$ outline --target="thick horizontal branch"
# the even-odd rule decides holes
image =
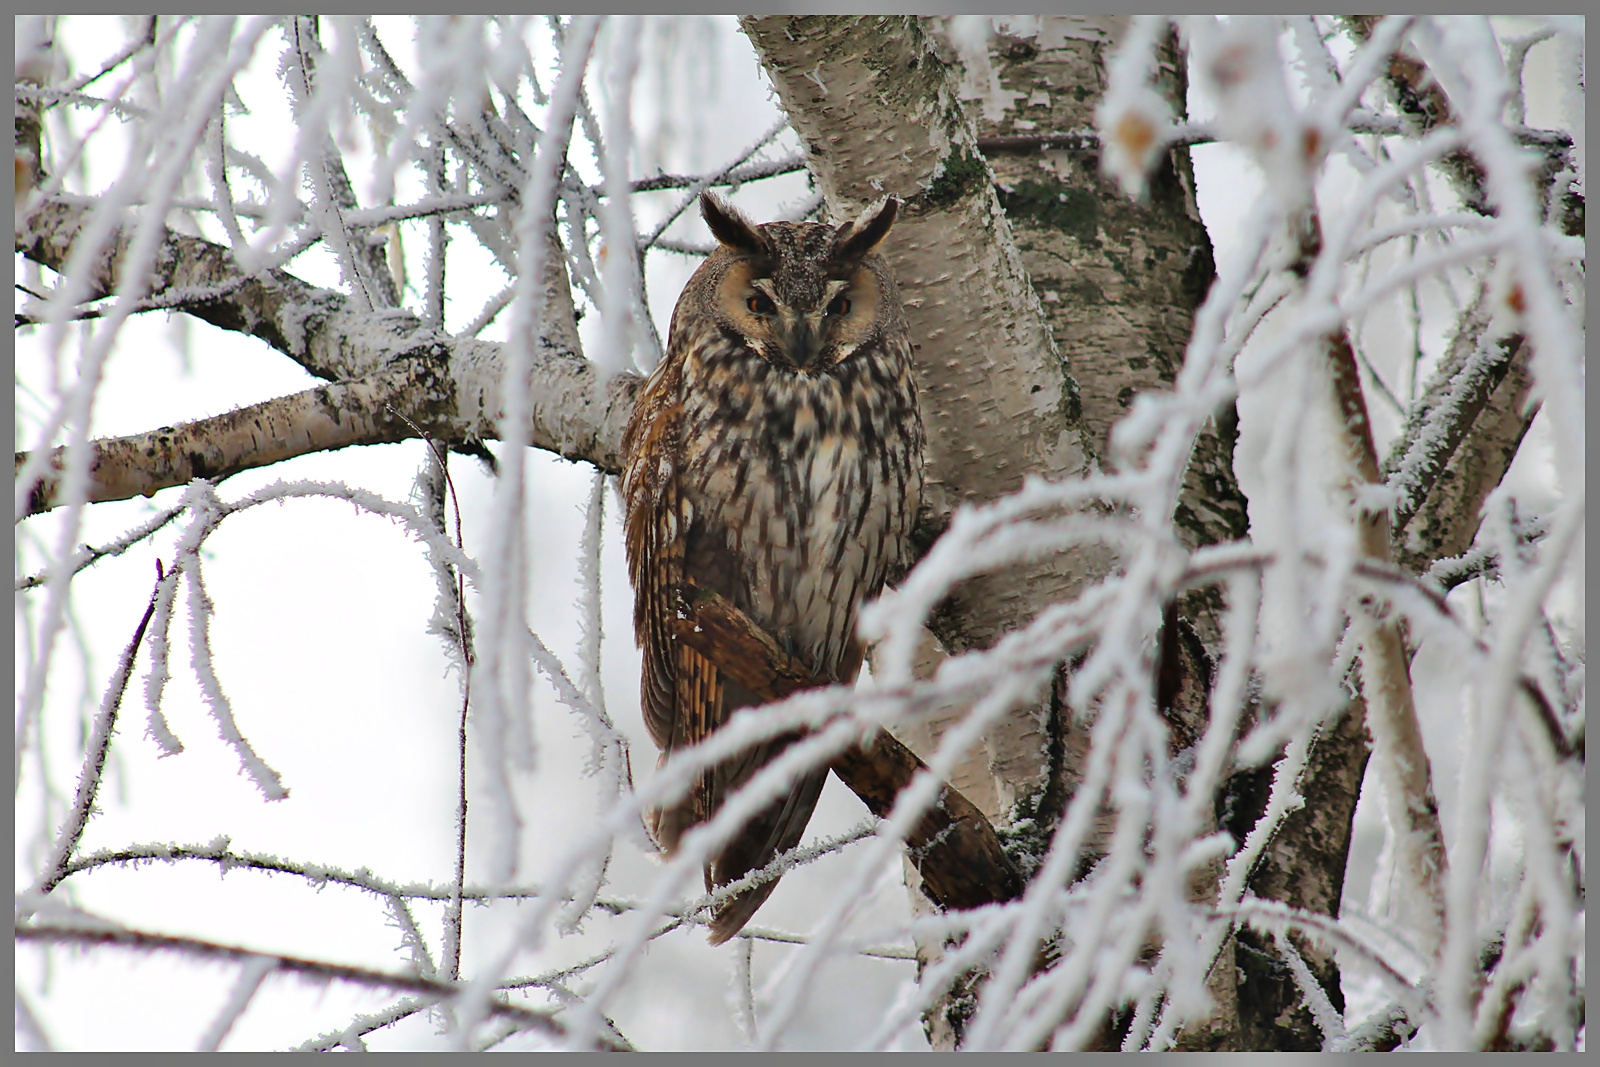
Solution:
[[[358,445],[390,443],[417,437],[416,426],[437,440],[477,440],[497,437],[499,428],[485,407],[465,416],[456,399],[456,383],[434,372],[449,368],[441,353],[435,359],[419,358],[357,381],[338,382],[241,408],[222,415],[126,437],[91,442],[89,502],[144,496],[200,478],[215,480],[303,455]],[[613,377],[598,400],[591,366],[581,359],[552,357],[534,373],[555,387],[535,390],[532,417],[532,444],[572,459],[587,461],[608,472],[620,470],[620,428],[632,406],[639,379],[631,375]],[[66,450],[57,448],[49,457],[47,470],[30,491],[28,514],[39,514],[58,505]],[[15,472],[20,473],[30,453],[15,453]]]
[[[357,381],[336,383],[242,408],[220,416],[122,438],[97,440],[91,446],[89,502],[132,498],[201,478],[220,480],[238,472],[313,452],[357,445],[392,442],[414,435],[406,424],[385,409],[386,397],[397,396],[404,388],[383,375]],[[50,455],[48,475],[36,482],[30,496],[29,515],[46,511],[58,503],[66,450],[58,448]],[[29,453],[16,453],[15,470],[19,473]]]
[[[1100,147],[1098,133],[1090,129],[1038,133],[979,137],[976,142],[978,149],[985,154],[1055,150],[1098,152]],[[1202,122],[1181,122],[1170,127],[1162,138],[1167,148],[1189,147],[1225,141],[1213,124]],[[1344,127],[1351,133],[1385,136],[1404,136],[1413,133],[1397,117],[1359,111],[1350,116]],[[1550,152],[1565,152],[1572,148],[1571,138],[1561,131],[1518,127],[1511,132],[1522,144]]]
[[[148,952],[173,951],[200,958],[242,961],[268,961],[273,972],[296,974],[315,979],[344,981],[371,988],[405,991],[440,1002],[458,995],[463,987],[418,976],[393,974],[357,967],[256,951],[193,938],[164,935],[131,930],[84,928],[29,924],[15,928],[17,942],[85,946],[113,946]],[[566,1029],[551,1015],[490,997],[487,1007],[491,1014],[507,1018],[526,1028],[535,1028],[556,1036],[564,1035]],[[610,1051],[632,1051],[628,1048],[601,1038]]]
[[[1023,893],[1023,881],[1000,844],[992,825],[977,807],[946,783],[935,802],[907,837],[907,846],[922,878],[924,893],[944,910],[965,909],[1015,899]],[[673,635],[714,663],[720,671],[765,700],[776,700],[822,683],[802,662],[786,653],[774,639],[725,598],[707,590],[689,589],[681,599],[678,616],[673,622]],[[888,817],[898,796],[927,765],[887,732],[879,731],[874,738],[852,747],[833,761],[832,771],[879,817]]]
[[[167,230],[148,289],[174,299],[174,306],[225,329],[254,335],[332,384],[187,424],[92,443],[90,501],[125,499],[203,477],[213,479],[308,453],[359,444],[389,443],[416,436],[406,418],[439,439],[474,441],[499,437],[502,344],[440,333],[405,311],[360,312],[341,294],[308,285],[285,271],[244,272],[229,248]],[[641,379],[620,374],[599,388],[594,368],[581,354],[562,256],[553,256],[530,365],[530,441],[534,446],[614,472],[621,468],[621,436]],[[48,201],[33,211],[17,234],[16,250],[54,270],[63,270],[89,217],[89,206]],[[92,296],[115,292],[132,233],[119,228],[86,269]],[[56,506],[64,457],[58,451],[32,489],[30,515]],[[29,454],[16,453],[14,470],[20,472]]]

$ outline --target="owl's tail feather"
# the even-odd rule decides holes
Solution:
[[[713,887],[727,885],[765,867],[779,854],[793,848],[799,843],[825,783],[828,768],[824,767],[801,778],[787,794],[756,815],[724,848],[706,869],[708,883]],[[741,892],[719,906],[710,925],[710,944],[719,945],[736,936],[775,888],[779,879],[774,879]]]

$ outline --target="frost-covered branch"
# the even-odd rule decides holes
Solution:
[[[186,510],[180,506],[163,510],[135,528],[100,546],[83,546],[75,556],[72,573],[76,574],[105,558],[120,556],[134,546],[148,539],[169,524]],[[46,582],[48,575],[37,573],[15,580],[16,591],[20,592],[38,587]]]
[[[1427,952],[1436,951],[1443,931],[1446,853],[1431,770],[1416,711],[1404,640],[1397,622],[1360,607],[1352,613],[1352,628],[1361,643],[1361,678],[1369,728],[1400,857],[1398,863],[1408,881],[1405,894],[1416,913],[1412,933]],[[1381,485],[1376,447],[1353,353],[1344,335],[1328,342],[1331,378],[1343,432],[1339,447],[1347,456],[1349,486],[1358,528],[1358,552],[1365,558],[1386,564],[1391,550],[1390,518],[1384,503],[1363,502]]]
[[[260,280],[243,274],[223,247],[169,232],[163,259],[170,267],[164,281],[172,290],[190,292],[195,314],[225,328],[254,334],[334,384],[183,426],[128,438],[92,443],[90,500],[122,499],[202,477],[217,477],[314,451],[406,439],[415,433],[388,409],[404,412],[434,436],[449,440],[479,440],[498,436],[500,344],[475,339],[442,337],[404,311],[375,316],[354,312],[340,294],[314,288],[279,270]],[[597,394],[593,367],[580,356],[568,297],[549,288],[550,312],[540,319],[548,333],[537,346],[529,371],[534,388],[527,416],[530,443],[614,471],[620,468],[620,437],[639,379],[617,375]],[[86,219],[82,207],[49,204],[33,215],[22,248],[47,266],[60,266]],[[30,464],[44,478],[31,483],[29,514],[56,506],[60,452]],[[118,285],[119,244],[115,240],[94,267],[91,282],[101,292]],[[17,471],[28,468],[30,453],[17,454]]]
[[[1401,436],[1394,442],[1384,464],[1388,487],[1395,493],[1394,526],[1397,558],[1419,572],[1441,557],[1465,554],[1474,539],[1484,501],[1504,476],[1539,407],[1532,394],[1531,349],[1520,334],[1490,339],[1487,294],[1483,294],[1463,313],[1452,342],[1410,412]]]
[[[93,812],[103,778],[112,735],[137,653],[156,610],[157,600],[154,594],[118,663],[104,694],[87,743],[84,762],[74,800],[66,822],[59,830],[51,862],[33,893],[49,893],[70,871],[72,860]],[[158,588],[163,575],[158,562]]]
[[[1529,675],[1513,655],[1454,625],[1448,635],[1425,624],[1431,609],[1331,588],[1336,575],[1397,554],[1415,571],[1426,571],[1440,555],[1464,553],[1529,421],[1524,384],[1543,358],[1564,399],[1581,393],[1572,356],[1577,310],[1561,288],[1570,276],[1559,236],[1541,232],[1537,220],[1543,189],[1510,154],[1516,138],[1489,106],[1502,73],[1485,24],[1391,19],[1364,25],[1361,49],[1346,63],[1334,63],[1313,23],[1296,24],[1308,105],[1289,96],[1273,20],[1185,21],[1194,63],[1219,101],[1218,131],[1251,152],[1265,171],[1280,232],[1262,244],[1254,286],[1294,309],[1269,342],[1242,356],[1236,380],[1242,394],[1273,385],[1270,427],[1252,509],[1252,540],[1301,554],[1263,569],[1263,627],[1275,617],[1262,667],[1265,696],[1280,701],[1272,717],[1241,742],[1240,758],[1252,760],[1286,742],[1319,792],[1332,784],[1335,803],[1311,816],[1346,841],[1366,754],[1349,716],[1363,712],[1372,735],[1403,903],[1393,918],[1455,994],[1412,1012],[1413,1023],[1428,1015],[1462,1047],[1461,990],[1472,987],[1462,902],[1479,885],[1485,796],[1496,789],[1483,769],[1462,771],[1473,798],[1462,811],[1469,859],[1447,858],[1409,675],[1403,618],[1413,639],[1446,639],[1468,653],[1476,678],[1491,678],[1495,721]],[[1345,322],[1366,314],[1389,286],[1439,274],[1469,263],[1491,278],[1392,454],[1390,488],[1381,488],[1376,449]],[[1389,232],[1425,233],[1447,213],[1376,225],[1377,194],[1403,177],[1408,193],[1421,187],[1404,174],[1419,166],[1439,166],[1468,182],[1467,205],[1486,212],[1492,189],[1523,216],[1474,227],[1484,236],[1440,244],[1344,296],[1347,258],[1367,258]],[[1415,102],[1434,131],[1379,162],[1329,139],[1329,121],[1347,113],[1370,79],[1405,68],[1420,53],[1435,65],[1427,100]],[[1149,53],[1134,49],[1118,62],[1103,121],[1127,150],[1111,161],[1131,187],[1151,163],[1132,134],[1142,129],[1158,140],[1173,128],[1141,83],[1150,73]],[[1257,873],[1229,861],[1264,892],[1295,894],[1332,876],[1331,892],[1318,892],[1315,910],[1337,916],[1344,851],[1288,836]],[[1330,216],[1330,200],[1312,208],[1311,183],[1325,149],[1343,151],[1365,175],[1361,189]],[[1170,1001],[1159,1013],[1147,992],[1124,1047],[1164,1047],[1182,1024]],[[1328,720],[1353,655],[1361,664],[1363,697],[1313,755],[1302,731]],[[1529,696],[1517,727],[1551,741],[1546,774],[1553,773],[1564,732],[1547,702]],[[1325,1038],[1345,1043],[1311,986],[1330,988],[1324,967],[1305,955],[1295,973]],[[1270,797],[1249,836],[1287,817],[1297,789],[1280,761]],[[1337,470],[1322,470],[1306,437],[1330,430]],[[1553,866],[1559,845],[1541,845],[1528,862]],[[1424,526],[1414,519],[1433,493],[1443,502]],[[1565,548],[1551,545],[1541,577],[1547,583]],[[1340,405],[1330,420],[1316,412],[1331,388]],[[1560,514],[1574,524],[1582,499],[1568,497]],[[1541,318],[1524,313],[1536,292],[1546,310]],[[1555,908],[1567,914],[1571,898],[1551,888]],[[1535,357],[1519,372],[1519,346],[1531,345]],[[1543,346],[1523,329],[1524,323],[1544,326]],[[1353,236],[1369,226],[1375,235],[1357,249]],[[1118,430],[1144,442],[1132,418]],[[1189,361],[1205,352],[1198,328]],[[1321,574],[1295,573],[1315,557]],[[1305,673],[1312,663],[1328,663],[1329,674]],[[1525,613],[1538,594],[1530,590],[1519,599]],[[1294,139],[1320,121],[1318,136]],[[1556,423],[1576,433],[1570,413]],[[1557,469],[1573,448],[1561,446]]]
[[[273,973],[294,974],[317,980],[346,982],[369,988],[413,993],[433,1002],[445,1001],[459,992],[455,985],[413,975],[389,974],[364,968],[256,951],[199,939],[123,929],[98,929],[38,923],[18,926],[15,938],[23,943],[85,947],[118,947],[144,953],[171,952],[202,959],[239,961],[262,969],[261,978]],[[564,1034],[564,1027],[552,1014],[493,999],[488,1008],[490,1013],[555,1036]],[[611,1051],[631,1051],[602,1038],[601,1045]]]

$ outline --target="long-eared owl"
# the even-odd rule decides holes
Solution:
[[[676,589],[688,582],[725,596],[828,681],[847,683],[855,679],[864,653],[855,634],[856,608],[904,564],[922,490],[923,432],[914,385],[907,323],[888,265],[874,250],[890,230],[898,205],[892,198],[845,225],[779,222],[757,225],[709,193],[700,210],[720,245],[691,277],[673,311],[667,355],[641,391],[624,437],[627,559],[635,594],[635,633],[643,652],[641,699],[645,722],[664,763],[671,752],[704,740],[738,709],[763,702],[670,636]],[[825,781],[826,767],[810,772],[753,818],[704,867],[707,890],[738,880],[799,842]],[[703,773],[687,796],[672,806],[647,813],[647,824],[659,847],[672,855],[686,830],[710,819],[729,796],[797,738],[790,734],[749,750]],[[735,935],[775,887],[775,880],[743,892],[720,906],[710,925],[715,945]]]

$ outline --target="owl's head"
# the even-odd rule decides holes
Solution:
[[[775,222],[758,225],[709,191],[700,197],[701,212],[720,245],[684,292],[696,291],[699,310],[710,314],[723,329],[736,335],[752,350],[774,365],[807,374],[823,373],[881,337],[886,329],[903,329],[902,315],[887,264],[873,250],[884,239],[895,219],[899,201],[890,198],[864,212],[857,220],[837,226],[804,222]]]

